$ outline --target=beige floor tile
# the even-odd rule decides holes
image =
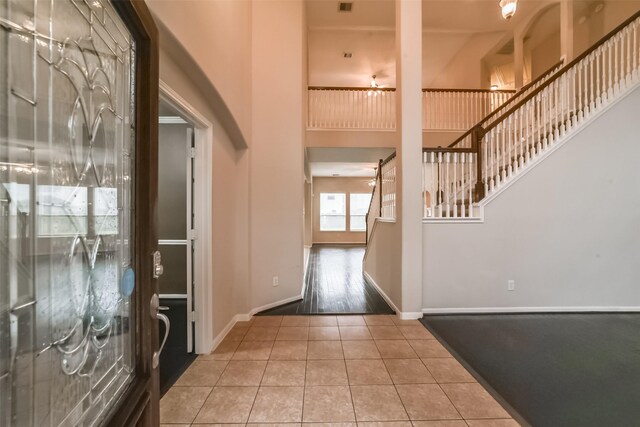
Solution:
[[[437,384],[417,384],[415,385],[397,385],[396,387],[411,420],[431,420],[454,419],[460,419],[461,417],[457,410],[442,390]]]
[[[197,417],[194,423],[246,423],[248,419],[258,388],[259,387],[215,387],[204,404]]]
[[[274,341],[243,341],[238,347],[231,360],[268,360]]]
[[[189,427],[192,425],[190,424],[161,424],[158,426],[163,427]]]
[[[211,387],[215,386],[226,366],[229,361],[207,361],[195,360],[189,367],[180,377],[174,386],[204,386]]]
[[[305,392],[303,414],[303,422],[336,422],[355,421],[354,409],[352,403],[350,390],[348,386],[312,386],[306,387]]]
[[[348,385],[347,375],[344,360],[307,360],[306,379],[306,385]]]
[[[306,360],[307,358],[308,341],[275,341],[270,356],[270,360]]]
[[[416,427],[467,427],[467,423],[462,420],[438,420],[436,421],[413,421],[413,426]]]
[[[369,340],[373,339],[370,333],[369,334],[369,329],[365,326],[339,326],[341,338],[343,340]]]
[[[420,358],[433,358],[448,357],[452,357],[448,351],[436,340],[408,340],[412,348],[413,348]]]
[[[412,423],[409,421],[385,421],[387,422],[381,421],[383,422],[359,422],[358,425],[360,427],[412,427]]]
[[[465,419],[491,419],[510,418],[510,416],[502,407],[479,383],[465,383],[463,384],[442,384],[441,387]]]
[[[284,316],[282,321],[281,326],[286,327],[308,327],[310,323],[310,316],[296,315],[294,316]]]
[[[365,322],[368,326],[391,326],[395,325],[393,319],[394,315],[363,315]]]
[[[248,331],[244,338],[244,341],[274,341],[278,333],[279,327],[274,327],[251,326]]]
[[[358,425],[357,423],[353,422],[332,422],[324,423],[320,422],[316,423],[315,422],[312,422],[308,423],[304,423],[304,427],[357,427]]]
[[[308,341],[308,359],[311,360],[338,359],[344,359],[341,341]]]
[[[467,420],[468,427],[520,427],[519,423],[512,419],[490,419],[486,420]]]
[[[249,423],[245,425],[248,427],[301,427],[302,423]],[[195,425],[191,427],[202,427],[200,426],[195,426]],[[228,427],[226,426],[219,426],[222,427]]]
[[[263,386],[304,386],[305,380],[306,361],[278,361],[270,360],[267,365],[261,384]]]
[[[422,326],[422,324],[418,321],[420,320],[403,320],[396,316],[394,316],[393,319],[394,323],[398,326]]]
[[[404,338],[397,326],[369,326],[369,330],[373,338],[377,340],[380,339],[404,339]]]
[[[458,361],[453,358],[425,358],[422,360],[438,383],[461,383],[476,382],[474,378]]]
[[[310,316],[310,327],[327,326],[338,326],[337,320],[336,316],[324,315]]]
[[[236,324],[232,328],[227,334],[224,339],[224,340],[231,341],[242,341],[242,340],[246,334],[250,326],[246,325],[240,326]]]
[[[351,385],[377,385],[392,384],[392,381],[382,360],[378,359],[371,360],[346,360],[346,364],[349,383]]]
[[[254,321],[254,317],[251,317],[249,320],[245,321],[238,321],[237,320],[236,325],[243,326],[250,326],[252,325]]]
[[[160,422],[170,424],[181,423],[185,423],[189,424],[193,421],[212,390],[212,387],[172,387],[162,398],[160,402]]]
[[[409,420],[406,413],[394,386],[388,385],[370,385],[365,386],[351,386],[352,397],[357,421],[398,421]]]
[[[197,424],[193,423],[195,424],[191,424],[191,426],[202,427],[244,427],[247,425],[243,423],[207,423]],[[178,427],[180,426],[174,425],[166,425],[166,427]]]
[[[383,358],[417,358],[416,354],[412,348],[406,340],[402,339],[403,340],[378,340],[375,342],[382,357]]]
[[[337,326],[327,326],[323,327],[311,327],[309,330],[309,340],[340,340],[340,335],[339,330]]]
[[[341,326],[365,326],[366,324],[364,320],[363,316],[357,315],[344,315],[340,316],[335,316],[337,317],[338,325]]]
[[[424,384],[435,383],[435,380],[420,359],[385,359],[384,362],[392,379],[395,384]]]
[[[280,341],[285,340],[308,340],[309,332],[309,327],[281,327],[278,333],[276,340]]]
[[[249,419],[250,423],[274,423],[301,422],[302,418],[303,399],[304,387],[260,387],[253,406]]]
[[[377,347],[374,341],[342,341],[342,346],[344,354],[345,359],[376,359],[381,357]]]
[[[200,355],[197,359],[204,360],[231,360],[232,356],[239,345],[241,341],[229,341],[225,339],[221,342],[211,354],[205,355]]]
[[[435,339],[431,333],[421,324],[414,326],[399,326],[400,331],[406,340],[410,340],[411,339],[416,340],[420,340]]]
[[[253,319],[253,326],[263,326],[267,327],[272,326],[279,327],[282,322],[283,316],[254,316]]]
[[[219,386],[256,386],[260,385],[267,362],[265,361],[230,361],[217,384]]]
[[[245,425],[248,427],[301,427],[302,423],[249,423]],[[197,426],[195,425],[191,427],[200,427],[202,426]],[[222,427],[228,427],[226,426],[219,426]]]

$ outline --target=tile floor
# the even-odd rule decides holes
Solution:
[[[313,427],[330,423],[338,427],[514,427],[519,425],[449,353],[418,321],[402,321],[391,315],[351,316],[283,316],[255,317],[248,322],[237,323],[224,340],[211,355],[201,355],[161,400],[161,424],[169,426],[283,424]]]

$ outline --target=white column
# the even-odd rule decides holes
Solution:
[[[517,31],[514,34],[514,65],[515,85],[515,89],[518,90],[524,86],[524,55],[523,36],[521,32]]]
[[[573,0],[561,0],[560,7],[561,7],[560,11],[561,45],[561,55],[565,60],[565,65],[574,58],[574,4]]]
[[[397,222],[401,229],[401,311],[409,315],[422,312],[422,197],[422,104],[421,100],[422,70],[422,0],[396,0],[396,62],[398,127],[399,139],[397,150],[397,198]]]

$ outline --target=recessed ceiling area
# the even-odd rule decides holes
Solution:
[[[309,164],[309,169],[313,177],[363,177],[368,178],[375,177],[375,171],[378,166],[379,160],[384,160],[396,150],[392,148],[308,148],[306,157]]]

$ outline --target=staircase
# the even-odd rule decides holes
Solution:
[[[425,220],[481,220],[483,205],[548,155],[591,121],[639,85],[640,43],[638,32],[640,25],[640,12],[638,12],[567,65],[557,64],[539,79],[518,92],[504,104],[447,147],[427,148],[423,149],[423,199]]]

